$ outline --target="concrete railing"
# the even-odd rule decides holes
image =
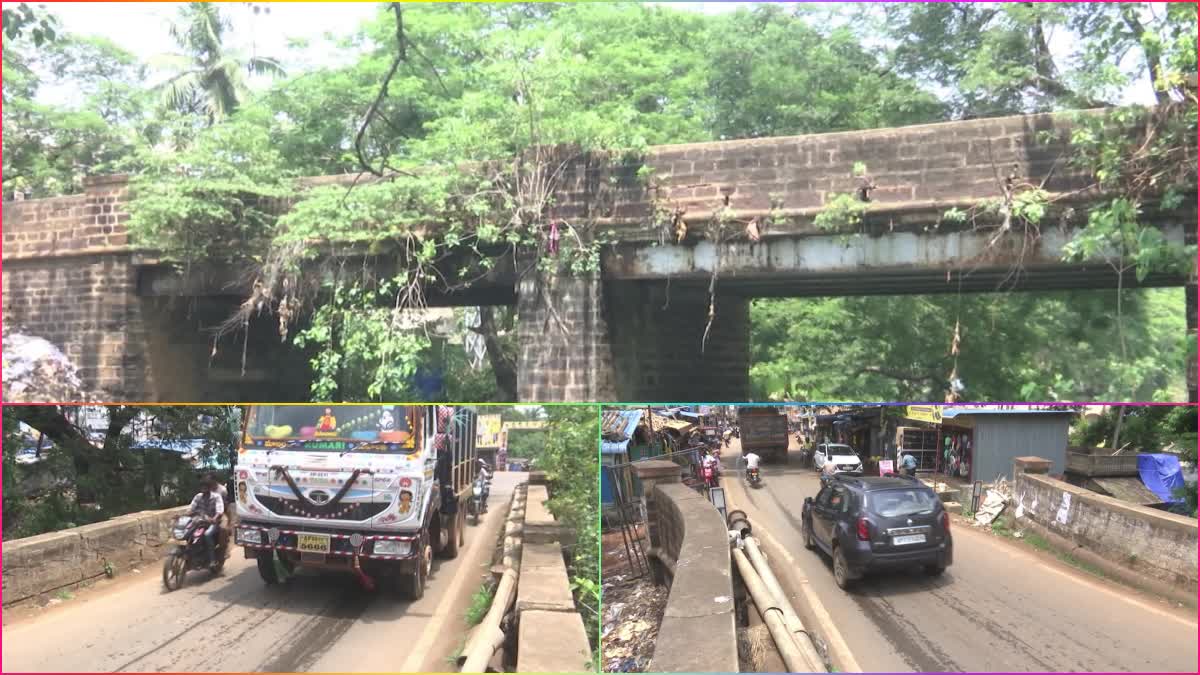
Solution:
[[[150,566],[160,561],[170,540],[170,525],[180,515],[186,513],[187,506],[169,509],[128,514],[99,523],[3,542],[3,605],[8,606],[47,593],[70,588],[108,574],[119,574],[135,566]]]
[[[566,532],[544,505],[549,498],[546,485],[532,485],[528,486],[516,607],[518,622],[517,672],[584,672],[590,670],[591,650],[582,618],[576,609],[562,552]]]
[[[670,589],[649,669],[653,672],[738,672],[739,668],[731,565],[728,532],[721,515],[702,495],[680,483],[680,466],[668,461],[650,461],[635,465],[645,487],[652,560],[656,560],[656,571],[660,578],[670,577]]]
[[[1194,604],[1197,590],[1197,520],[1105,496],[1043,475],[1038,468],[1023,467],[1018,463],[1013,494],[1024,508],[1020,523],[1047,537],[1052,545],[1063,547],[1075,557],[1129,583],[1168,595],[1186,597]]]

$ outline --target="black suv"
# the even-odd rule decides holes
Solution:
[[[820,548],[832,557],[835,581],[840,588],[846,589],[866,571],[921,565],[929,575],[940,575],[952,562],[952,542],[949,525],[949,517],[936,493],[929,487],[912,477],[861,477],[836,476],[814,497],[805,498],[802,517],[803,535],[806,549]]]

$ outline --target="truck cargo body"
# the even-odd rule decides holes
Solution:
[[[763,407],[756,406],[738,408],[738,421],[741,446],[743,454],[751,450],[767,461],[775,461],[786,462],[789,442],[787,417],[774,407]]]
[[[365,586],[373,588],[379,582],[397,586],[406,597],[421,598],[434,554],[453,558],[464,541],[465,507],[476,471],[476,415],[472,409],[443,406],[320,405],[248,406],[236,472],[237,544],[244,548],[246,557],[255,559],[266,583],[283,582],[299,567],[339,570],[356,575]]]

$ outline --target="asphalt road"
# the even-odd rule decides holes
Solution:
[[[423,600],[412,604],[381,592],[365,593],[349,575],[298,576],[288,587],[266,587],[253,565],[236,549],[221,576],[214,578],[202,572],[190,573],[185,587],[173,593],[163,592],[160,567],[155,565],[95,588],[83,590],[75,597],[44,610],[4,612],[2,653],[4,671],[161,671],[184,672],[239,671],[294,672],[316,671],[399,672],[443,672],[455,670],[448,661],[465,639],[464,613],[488,570],[512,491],[528,474],[503,472],[495,474],[488,516],[477,526],[468,525],[466,546],[455,560],[435,560]]]
[[[803,500],[820,489],[816,472],[800,468],[793,441],[792,459],[787,466],[763,464],[761,488],[744,490],[751,507],[746,509],[755,529],[767,529],[790,553],[836,624],[864,672],[1063,671],[1197,672],[1197,616],[1195,610],[1184,609],[1084,573],[1016,541],[1009,541],[958,523],[952,525],[955,548],[955,563],[940,579],[929,579],[919,570],[865,577],[849,594],[836,588],[827,556],[804,550],[800,532]],[[739,449],[725,450],[725,481],[740,479],[732,468]]]

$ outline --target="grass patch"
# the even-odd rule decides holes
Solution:
[[[467,624],[472,627],[478,625],[483,619],[490,609],[495,590],[493,586],[490,582],[485,582],[472,596],[471,603],[467,611],[465,616]]]
[[[56,593],[55,597],[59,600],[65,601],[70,600],[74,597],[72,593],[66,590],[61,590]]]
[[[1109,579],[1107,575],[1099,568],[1089,563],[1085,562],[1066,552],[1060,551],[1052,547],[1048,540],[1038,534],[1031,532],[1026,532],[1021,538],[1032,547],[1040,551],[1049,553],[1062,562],[1102,579]]]
[[[1035,533],[1029,532],[1024,535],[1024,540],[1031,546],[1042,551],[1050,551],[1050,544],[1045,538]]]
[[[997,535],[1012,538],[1014,533],[1011,521],[1005,516],[998,517],[992,522],[991,527],[992,532]]]

